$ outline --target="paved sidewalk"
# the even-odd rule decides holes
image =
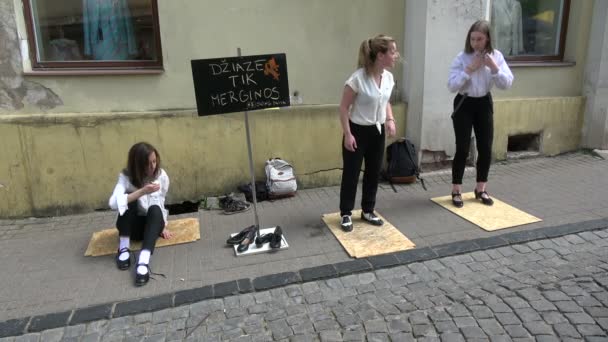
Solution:
[[[3,342],[30,341],[288,341],[540,341],[606,341],[608,328],[608,229],[587,232],[436,259],[396,267],[291,285],[270,290],[212,299],[177,307],[33,332],[14,339],[10,337]]]
[[[93,231],[114,226],[115,214],[110,211],[64,217],[17,220],[0,220],[0,254],[2,258],[0,286],[0,322],[11,319],[64,312],[99,304],[115,303],[177,292],[237,280],[248,280],[284,272],[297,272],[303,269],[351,260],[320,218],[322,214],[337,211],[339,189],[334,187],[298,191],[296,198],[258,204],[258,209],[262,227],[281,225],[290,244],[290,249],[275,253],[236,258],[232,249],[224,245],[227,236],[253,223],[253,211],[229,216],[207,211],[174,217],[201,217],[201,240],[194,243],[156,249],[152,262],[153,271],[166,274],[167,278],[157,278],[141,289],[133,287],[133,273],[117,271],[112,256],[91,258],[82,256]],[[540,218],[542,222],[495,232],[486,232],[431,202],[428,198],[450,194],[450,173],[435,173],[426,177],[428,193],[418,185],[398,186],[397,194],[387,185],[381,185],[378,195],[377,210],[422,250],[426,247],[439,247],[443,244],[491,237],[510,232],[525,231],[568,224],[574,226],[592,222],[592,228],[607,228],[608,222],[603,221],[608,215],[608,183],[606,179],[607,161],[585,153],[574,153],[552,158],[541,158],[494,164],[491,171],[489,192],[495,197]],[[469,170],[465,175],[465,189],[473,190],[475,176]]]

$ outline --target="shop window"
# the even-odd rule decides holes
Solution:
[[[491,18],[493,46],[502,52],[508,61],[563,61],[565,37],[567,29],[570,0],[491,0]]]
[[[24,9],[27,26],[33,70],[74,69],[78,70],[121,69],[162,69],[162,59],[158,15],[157,0],[24,0]]]

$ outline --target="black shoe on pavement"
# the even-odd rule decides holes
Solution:
[[[256,247],[260,248],[261,247],[266,243],[269,242],[271,242],[274,235],[273,233],[268,233],[260,236],[256,237],[255,241]]]
[[[239,243],[237,247],[237,251],[240,253],[247,251],[249,247],[249,245],[255,242],[257,231],[256,233],[256,229],[253,229],[248,231],[245,238]]]
[[[277,226],[274,231],[274,232],[271,237],[270,241],[269,246],[274,249],[279,248],[281,247],[282,237],[282,228],[279,226]]]
[[[254,229],[255,231],[255,225],[251,225],[251,226],[245,228],[240,232],[233,236],[227,239],[226,243],[229,245],[237,245],[241,243],[247,236],[250,230]]]

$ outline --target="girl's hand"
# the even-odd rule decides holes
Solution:
[[[147,194],[149,194],[157,191],[160,190],[160,184],[152,183],[148,183],[150,184],[147,184],[142,188],[144,193]]]
[[[499,69],[494,59],[491,54],[485,54],[484,57],[484,65],[490,68],[492,73],[495,74],[499,71]]]
[[[385,125],[386,129],[386,131],[389,137],[395,136],[396,132],[396,126],[394,120],[388,120]]]
[[[353,152],[356,150],[357,146],[354,136],[350,133],[344,135],[344,147],[349,151]]]
[[[472,62],[465,69],[466,74],[470,74],[474,72],[479,69],[483,64],[484,66],[484,59],[483,54],[477,52],[474,57]]]
[[[174,235],[174,234],[165,228],[161,233],[160,236],[165,239],[171,239]]]

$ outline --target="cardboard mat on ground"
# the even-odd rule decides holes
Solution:
[[[167,229],[174,234],[172,238],[168,240],[159,237],[156,243],[156,247],[162,247],[196,241],[200,239],[200,233],[199,220],[196,218],[185,218],[187,219],[170,220],[167,225]],[[85,256],[98,256],[114,254],[117,252],[118,240],[118,231],[115,227],[94,233],[85,252]],[[132,241],[130,250],[141,250],[141,241]]]
[[[384,220],[384,225],[379,227],[371,225],[361,219],[361,210],[352,211],[353,230],[350,232],[344,232],[340,227],[341,216],[339,212],[323,215],[322,219],[339,241],[351,257],[360,258],[389,253],[415,248],[415,244],[405,236],[383,217],[376,212],[377,216]]]
[[[440,197],[431,198],[431,200],[448,210],[478,226],[487,231],[491,231],[518,226],[542,221],[542,220],[509,205],[493,197],[494,204],[490,206],[483,205],[480,200],[476,200],[473,192],[461,194],[464,204],[463,208],[457,208],[452,204],[451,195]]]

